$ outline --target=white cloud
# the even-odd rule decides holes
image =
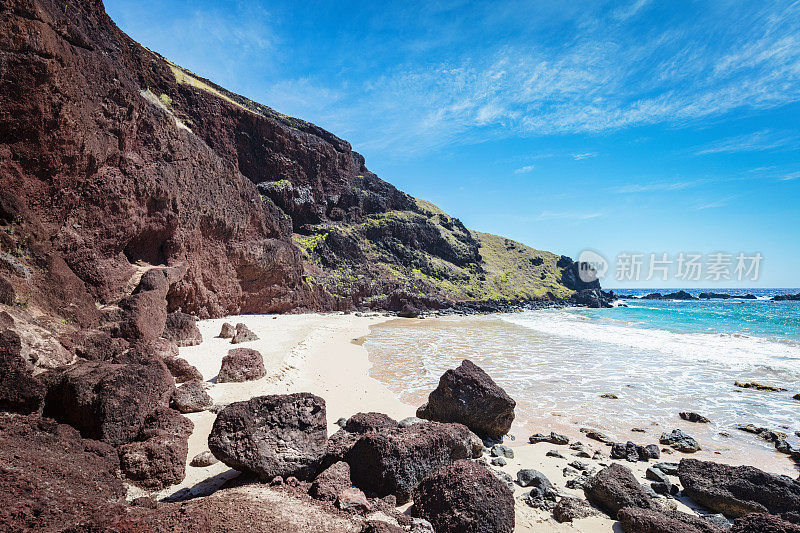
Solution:
[[[623,21],[631,18],[637,14],[642,8],[649,4],[651,0],[635,0],[627,6],[619,7],[614,13],[614,18],[618,19]]]
[[[780,149],[796,149],[800,148],[797,135],[784,132],[776,132],[766,129],[756,132],[727,138],[713,143],[695,152],[696,155],[761,151],[766,151]]]
[[[595,157],[599,154],[592,152],[586,152],[584,153],[576,153],[572,154],[572,158],[575,160],[581,160]]]
[[[569,212],[557,212],[545,210],[537,217],[537,220],[550,220],[561,219],[581,221],[600,217],[604,214],[600,212],[585,213]]]
[[[522,167],[515,170],[514,169],[514,174],[522,174],[529,173],[534,169],[534,165],[527,165]]]

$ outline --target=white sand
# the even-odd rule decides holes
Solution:
[[[329,435],[338,430],[335,421],[359,412],[374,411],[385,413],[398,420],[415,414],[415,407],[402,403],[382,384],[368,375],[370,365],[367,352],[361,345],[371,326],[391,318],[380,316],[363,316],[332,314],[306,314],[302,315],[250,315],[202,321],[197,324],[204,338],[202,345],[180,349],[180,356],[198,368],[208,384],[208,392],[217,404],[245,400],[258,395],[294,392],[312,392],[326,400]],[[596,460],[575,458],[568,446],[557,446],[546,443],[531,445],[524,441],[527,436],[518,435],[517,442],[511,443],[516,454],[502,470],[516,478],[517,471],[523,468],[533,468],[545,474],[560,492],[582,497],[582,492],[565,488],[567,478],[561,474],[567,463],[576,459],[602,469]],[[207,411],[186,415],[196,425],[189,442],[186,477],[182,483],[164,490],[157,497],[165,497],[185,488],[197,495],[211,493],[238,473],[220,463],[204,468],[188,467],[188,462],[197,454],[208,449],[207,438],[216,415]],[[531,508],[520,499],[530,490],[515,486],[517,532],[569,531],[620,531],[619,526],[604,515],[578,520],[571,524],[559,524],[552,517],[552,513]],[[223,357],[231,348],[246,347],[261,351],[268,375],[259,380],[242,383],[214,383]],[[216,338],[223,322],[244,323],[259,336],[259,340],[232,346],[229,339]],[[610,448],[575,433],[565,432],[575,441],[576,434],[588,449],[601,451],[607,458]],[[644,472],[648,463],[624,463],[644,482]],[[545,457],[548,450],[558,450],[566,459]],[[683,454],[662,457],[662,461],[678,461]],[[679,509],[688,510],[682,503],[676,502]],[[544,428],[551,421],[541,421]]]

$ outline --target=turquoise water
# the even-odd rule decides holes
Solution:
[[[749,300],[745,299],[684,301],[670,300],[650,300],[631,299],[623,300],[628,307],[619,307],[609,310],[576,310],[575,313],[594,320],[622,320],[632,327],[666,330],[675,333],[720,333],[756,336],[776,341],[800,343],[800,302],[794,301],[774,302],[768,299]],[[786,289],[780,292],[798,293],[800,289]],[[777,290],[761,290],[773,295]],[[657,290],[639,291],[649,293]],[[691,291],[697,293],[702,291]]]
[[[729,460],[762,464],[774,471],[793,472],[786,457],[778,455],[770,444],[735,429],[738,424],[751,424],[787,432],[795,444],[800,444],[794,433],[800,431],[800,402],[791,398],[800,391],[800,302],[772,302],[765,298],[772,294],[751,292],[764,299],[693,301],[625,300],[628,306],[609,309],[556,309],[467,317],[450,317],[411,321],[396,321],[373,327],[365,345],[374,364],[372,372],[402,399],[415,406],[423,403],[443,372],[467,357],[486,370],[517,402],[517,421],[520,433],[558,428],[565,424],[573,428],[592,427],[608,432],[614,439],[657,442],[658,433],[680,427],[698,439],[706,451],[725,454]],[[736,380],[757,382],[786,388],[787,392],[771,393],[735,388]],[[693,424],[680,420],[677,413],[690,409],[711,418],[711,424]],[[618,400],[601,400],[603,393],[616,393]],[[645,434],[631,433],[633,427],[648,428]],[[650,290],[641,292],[673,292]]]

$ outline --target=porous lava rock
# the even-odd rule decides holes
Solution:
[[[163,337],[174,342],[178,347],[194,346],[202,343],[202,336],[197,326],[195,318],[191,315],[178,311],[168,314],[166,319]]]
[[[248,348],[237,348],[229,351],[227,355],[223,357],[220,370],[217,379],[217,383],[234,382],[241,382],[259,379],[267,374],[264,365],[262,355],[258,351]]]

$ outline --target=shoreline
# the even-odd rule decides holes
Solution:
[[[405,403],[371,371],[373,364],[364,342],[375,325],[418,323],[418,320],[377,314],[357,315],[312,313],[293,315],[245,315],[199,321],[197,325],[203,336],[203,342],[196,346],[180,348],[180,356],[199,369],[207,385],[207,391],[216,404],[225,404],[261,395],[294,392],[310,392],[325,399],[329,435],[339,429],[335,422],[342,417],[347,418],[359,412],[375,411],[387,414],[396,420],[415,415],[416,406]],[[601,463],[620,462],[631,469],[640,482],[645,483],[645,469],[654,463],[616,461],[608,458],[609,448],[604,444],[588,439],[569,424],[552,415],[535,426],[514,424],[511,432],[517,439],[504,442],[514,450],[514,458],[506,459],[507,465],[490,467],[514,477],[521,468],[534,468],[547,476],[558,490],[564,494],[583,497],[582,490],[566,488],[569,478],[562,472],[569,462],[578,460],[597,470],[602,468]],[[189,441],[186,476],[182,483],[166,488],[155,495],[159,499],[179,499],[210,494],[239,474],[220,462],[207,467],[193,467],[188,464],[194,456],[208,449],[207,439],[216,415],[208,410],[184,415],[196,425]],[[529,532],[560,531],[612,531],[616,522],[603,514],[563,524],[556,522],[550,512],[529,507],[521,498],[531,490],[514,484],[516,531]],[[214,383],[222,358],[230,349],[240,347],[252,348],[262,352],[267,375],[260,379],[241,383]],[[572,442],[581,441],[591,456],[597,450],[604,456],[600,459],[578,458],[569,446],[545,443],[529,444],[526,437],[531,433],[552,431],[566,434]],[[244,322],[260,339],[237,345],[217,337],[223,322]],[[684,456],[727,462],[724,455],[717,455],[710,451],[703,453],[662,455],[661,461],[678,461]],[[672,499],[678,509],[689,511],[686,503]],[[130,488],[129,499],[142,495],[140,489]],[[556,458],[545,455],[553,449],[564,457]]]

